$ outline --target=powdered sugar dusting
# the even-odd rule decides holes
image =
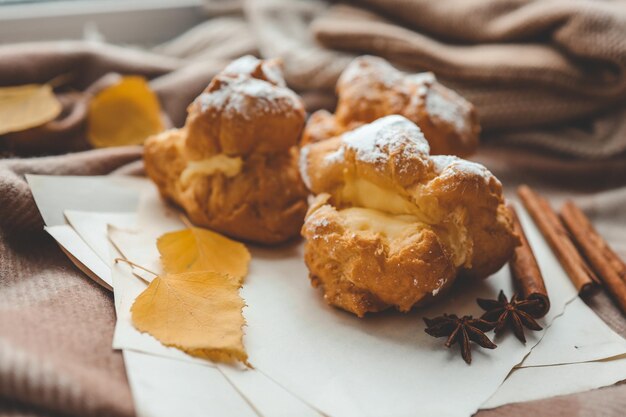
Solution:
[[[436,82],[436,78],[434,74],[431,72],[422,72],[424,73],[407,74],[406,77],[407,80],[414,83],[424,85],[432,84]]]
[[[300,148],[299,163],[299,169],[301,177],[306,187],[310,190],[311,188],[311,180],[308,174],[308,157],[310,149],[309,145]]]
[[[241,74],[252,75],[260,65],[264,76],[268,80],[272,83],[279,86],[285,86],[284,78],[280,69],[279,66],[271,62],[261,60],[251,55],[246,55],[232,62],[222,71],[222,74],[231,75],[239,75]]]
[[[402,73],[397,70],[385,60],[381,58],[372,56],[362,56],[354,59],[345,69],[342,73],[338,81],[338,85],[345,84],[350,84],[361,78],[367,78],[374,79],[389,88],[396,87],[401,81]]]
[[[412,108],[426,107],[426,111],[434,122],[441,121],[451,125],[459,135],[471,135],[471,125],[469,121],[472,110],[471,104],[456,93],[438,84],[435,75],[429,72],[411,74],[403,72],[395,68],[388,62],[382,58],[369,56],[355,58],[341,74],[338,83],[339,90],[344,86],[353,85],[364,79],[371,88],[352,89],[352,93],[367,100],[374,100],[379,99],[380,89],[376,86],[381,85],[386,88],[402,94],[391,94],[385,99],[390,100],[391,106],[403,106],[403,97],[408,97],[408,105]],[[365,87],[361,82],[360,86]]]
[[[231,62],[222,72],[224,74],[238,75],[239,74],[251,74],[256,68],[259,65],[260,61],[259,59],[251,55],[245,55]]]
[[[228,112],[236,113],[247,119],[251,119],[253,111],[257,113],[274,114],[295,109],[301,109],[303,106],[301,101],[294,92],[287,88],[276,86],[266,81],[240,74],[236,76],[223,76],[219,78],[220,85],[218,89],[200,94],[199,99],[202,111],[212,108]]]
[[[272,64],[264,63],[263,68],[264,73],[267,78],[274,83],[279,86],[286,86],[286,83],[284,79],[282,71],[280,66],[276,64]]]
[[[446,282],[447,281],[443,278],[439,278],[436,284],[437,286],[436,288],[432,290],[432,295],[435,296],[439,293],[441,289]]]
[[[311,223],[314,228],[321,228],[329,226],[330,224],[329,220],[324,217],[318,216],[313,219]]]
[[[431,88],[426,96],[426,110],[430,117],[452,124],[457,132],[461,134],[470,134],[470,127],[467,122],[468,116],[471,111],[470,105],[467,101],[451,90],[446,91],[449,97],[445,97],[439,92],[437,88]]]
[[[332,164],[342,162],[345,158],[345,150],[344,145],[340,147],[335,151],[326,155],[324,158],[324,162],[328,164]]]
[[[433,162],[436,173],[441,176],[452,175],[460,172],[468,175],[480,177],[487,181],[494,177],[489,170],[480,164],[462,159],[455,156],[447,155],[436,155],[431,157],[431,161]]]
[[[389,160],[390,154],[399,149],[408,156],[428,154],[430,149],[427,141],[419,128],[413,123],[401,115],[393,115],[381,118],[373,122],[346,133],[342,137],[343,144],[356,152],[356,159],[369,163],[382,162]]]

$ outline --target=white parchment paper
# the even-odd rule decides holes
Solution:
[[[320,294],[308,284],[299,244],[274,250],[254,248],[251,269],[242,293],[249,306],[244,311],[248,324],[245,342],[256,371],[217,367],[161,345],[151,337],[147,348],[133,337],[118,339],[116,346],[150,352],[150,368],[163,361],[162,373],[174,362],[185,362],[189,366],[209,368],[219,371],[223,379],[214,378],[211,383],[233,385],[241,399],[263,416],[318,415],[316,408],[331,416],[370,415],[415,415],[415,410],[433,415],[470,415],[484,401],[487,408],[517,400],[521,397],[506,396],[531,372],[540,372],[541,381],[552,388],[528,394],[530,400],[605,385],[622,374],[617,365],[609,377],[588,378],[585,384],[556,384],[560,375],[541,365],[592,360],[624,352],[623,340],[612,332],[575,295],[575,291],[526,213],[520,210],[520,216],[545,276],[553,308],[542,326],[552,322],[572,299],[564,317],[556,320],[548,332],[531,333],[526,347],[511,336],[496,341],[498,350],[485,352],[477,346],[473,351],[474,363],[469,367],[457,357],[458,353],[442,349],[443,339],[434,339],[424,333],[421,318],[447,312],[478,315],[482,312],[473,301],[477,296],[494,298],[501,287],[509,295],[512,290],[508,270],[504,269],[475,288],[459,288],[445,303],[407,315],[392,313],[360,319],[325,305]],[[117,180],[98,197],[110,200],[106,211],[125,211],[126,207],[137,206],[137,189],[144,189],[137,220],[140,232],[131,246],[141,248],[124,254],[130,259],[159,264],[156,246],[141,250],[163,232],[182,227],[178,215],[162,203],[151,184],[133,181],[129,194]],[[66,250],[75,256],[86,247],[92,250],[91,256],[81,256],[96,265],[104,246],[102,229],[107,216],[95,213],[69,212],[69,217],[76,217],[73,233],[63,232]],[[93,204],[65,205],[47,196],[36,199],[44,217],[56,223],[68,208],[92,211],[101,209],[96,199]],[[116,297],[116,305],[121,316],[146,284],[128,272],[127,287],[137,284],[133,291],[121,285]],[[92,187],[108,180],[100,177],[78,182],[70,177],[47,177],[54,187],[84,194],[80,187]],[[165,382],[151,386],[134,384],[133,393],[136,401],[143,403],[149,391],[153,399],[167,386]],[[130,382],[151,374],[137,360],[126,359]],[[541,337],[545,337],[521,365],[528,368],[515,370],[499,389],[500,384],[506,375]],[[88,232],[91,214],[97,219],[97,233]],[[297,414],[280,413],[282,403]],[[455,388],[454,401],[442,399]],[[573,373],[579,363],[563,369]],[[68,202],[76,202],[76,197],[64,196]],[[46,186],[38,183],[39,195]],[[137,385],[142,391],[136,395]]]

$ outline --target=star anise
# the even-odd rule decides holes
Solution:
[[[494,324],[482,319],[473,319],[472,316],[464,316],[461,318],[453,314],[444,314],[443,316],[439,316],[432,319],[424,318],[427,328],[424,330],[430,335],[436,337],[443,337],[448,336],[445,346],[449,348],[455,342],[459,344],[462,356],[466,363],[471,364],[471,353],[470,340],[482,347],[492,349],[498,347],[483,333],[494,328]]]
[[[484,320],[495,323],[495,331],[496,335],[502,333],[507,327],[511,327],[516,337],[525,344],[526,341],[524,331],[524,327],[535,331],[542,330],[542,328],[531,315],[533,310],[537,307],[538,300],[531,300],[519,299],[517,294],[513,294],[510,302],[501,290],[497,300],[477,299],[478,305],[486,311],[481,318]]]

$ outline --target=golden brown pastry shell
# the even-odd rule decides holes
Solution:
[[[356,232],[350,229],[334,207],[326,204],[309,213],[301,232],[306,240],[304,256],[313,286],[323,288],[326,302],[362,317],[366,312],[378,312],[393,306],[404,313],[417,305],[426,303],[448,290],[456,278],[456,269],[445,252],[445,248],[432,230],[427,230],[408,236],[390,246],[388,240],[374,233]]]
[[[220,153],[232,156],[247,156],[253,153],[270,153],[283,152],[296,145],[304,126],[305,118],[304,107],[300,99],[286,87],[271,85],[263,80],[235,77],[227,75],[217,75],[207,88],[188,108],[189,115],[186,123],[187,133],[186,145],[197,159]],[[210,100],[216,94],[232,95],[221,100]]]
[[[184,209],[193,223],[209,228],[241,240],[267,244],[280,243],[298,235],[307,207],[307,192],[298,173],[298,150],[296,145],[304,124],[304,109],[301,99],[286,87],[276,60],[264,61],[248,56],[235,61],[213,79],[209,86],[189,107],[187,121],[183,128],[170,130],[148,138],[145,144],[144,159],[146,173],[157,185],[162,195]]]
[[[362,56],[354,60],[344,71],[337,84],[338,103],[335,114],[322,110],[316,112],[309,118],[303,134],[302,144],[312,143],[327,139],[389,115],[398,114],[404,116],[418,125],[429,142],[432,155],[449,155],[466,156],[474,153],[479,143],[480,126],[475,109],[469,102],[452,90],[442,85],[430,73],[408,74],[398,71],[382,58],[370,56]]]
[[[518,240],[513,231],[511,219],[505,207],[501,184],[485,167],[451,156],[431,156],[419,129],[401,116],[390,116],[384,134],[371,150],[374,154],[364,157],[359,154],[359,137],[354,137],[357,147],[347,146],[345,135],[309,145],[302,149],[301,167],[310,190],[319,197],[309,210],[301,233],[306,239],[305,258],[313,284],[322,287],[328,302],[361,316],[366,312],[373,312],[393,307],[403,311],[442,296],[458,276],[484,278],[500,269],[511,257]],[[415,231],[390,237],[371,230],[355,230],[348,226],[342,211],[354,207],[361,207],[395,215],[415,216]],[[385,193],[382,199],[371,199],[368,193],[362,195],[345,192],[355,180],[367,182],[372,191]],[[349,135],[361,135],[358,129]]]
[[[299,233],[307,208],[306,197],[307,193],[297,170],[297,148],[292,148],[288,153],[253,155],[247,158],[240,174],[230,178],[220,173],[209,176],[195,176],[185,185],[179,180],[188,160],[185,156],[185,149],[180,140],[180,132],[174,131],[148,141],[145,146],[144,155],[146,173],[157,185],[162,195],[185,209],[192,222],[238,239],[267,244],[279,243],[294,237]]]

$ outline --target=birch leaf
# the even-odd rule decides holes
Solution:
[[[238,360],[247,364],[247,354],[244,349],[242,340],[243,336],[242,326],[246,323],[241,312],[245,301],[238,295],[241,284],[239,279],[225,274],[204,271],[202,272],[166,273],[156,278],[149,284],[148,288],[137,297],[131,309],[133,325],[140,331],[149,333],[165,345],[177,348],[191,355],[216,361],[231,362]]]
[[[241,283],[247,272],[251,256],[245,245],[225,237],[209,230],[195,227],[191,227],[184,230],[168,233],[160,237],[157,241],[157,246],[160,253],[163,269],[168,273],[176,273],[198,271],[210,271],[227,274],[238,278]]]
[[[121,78],[120,82],[108,87],[97,93],[95,97],[91,100],[88,112],[88,121],[87,136],[91,144],[96,148],[142,144],[147,137],[160,132],[164,127],[162,122],[160,105],[157,97],[143,77],[135,76],[126,76]]]
[[[12,132],[22,131],[42,125],[55,119],[62,112],[62,106],[55,96],[51,86],[47,84],[40,85],[32,84],[13,87],[0,87],[0,135]]]

